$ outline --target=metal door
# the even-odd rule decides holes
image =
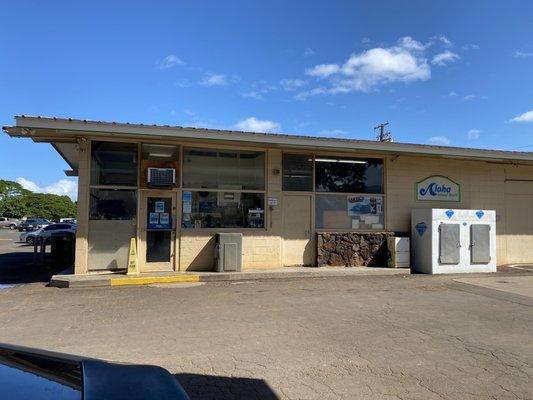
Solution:
[[[491,261],[490,252],[490,226],[487,224],[472,224],[470,228],[470,240],[471,262],[473,264],[487,264]]]
[[[138,246],[140,266],[141,272],[154,271],[174,271],[175,249],[176,207],[176,196],[174,192],[149,190],[151,191],[142,191],[141,197],[139,242]]]
[[[306,265],[315,265],[315,256],[313,235],[311,233],[311,207],[312,201],[310,195],[284,195],[282,200],[283,218],[283,228],[282,232],[283,238],[283,266]]]
[[[460,224],[448,224],[444,223],[439,225],[439,264],[459,264],[460,260],[460,250],[461,246],[460,241]]]

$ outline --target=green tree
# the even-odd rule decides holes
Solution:
[[[0,180],[0,201],[1,201],[8,197],[19,196],[31,193],[29,190],[23,188],[22,185],[17,182],[6,180]]]
[[[10,181],[0,180],[0,215],[13,218],[21,218],[25,216],[37,216],[52,220],[57,220],[61,218],[75,218],[77,213],[77,205],[67,196],[61,196],[52,194],[34,193],[21,187],[18,183]]]

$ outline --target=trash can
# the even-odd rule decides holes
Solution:
[[[58,266],[66,268],[74,266],[75,246],[75,234],[70,232],[59,232],[57,233],[52,233],[50,238],[51,252],[52,263],[56,266]]]

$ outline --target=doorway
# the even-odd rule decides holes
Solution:
[[[290,266],[301,265],[310,266],[314,266],[316,261],[314,256],[315,254],[311,223],[312,209],[312,195],[284,195],[282,204],[283,212],[283,266]]]
[[[140,268],[141,272],[162,271],[173,271],[177,257],[176,256],[176,193],[165,191],[151,191],[142,191],[141,199],[138,249]]]

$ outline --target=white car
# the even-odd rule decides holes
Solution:
[[[64,223],[55,223],[39,229],[35,231],[26,232],[20,235],[19,240],[21,242],[25,242],[29,244],[35,244],[35,238],[38,237],[48,240],[51,237],[52,233],[63,233],[67,232],[74,233],[76,232],[76,225],[72,224]]]
[[[14,218],[0,217],[0,228],[8,228],[12,230],[17,229],[17,228],[20,223],[20,221]]]

